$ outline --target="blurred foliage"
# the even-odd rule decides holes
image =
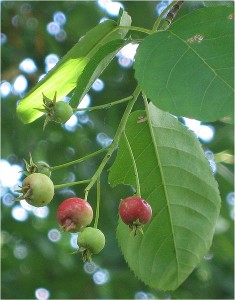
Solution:
[[[164,299],[233,299],[233,223],[234,213],[226,201],[228,193],[233,192],[233,126],[224,120],[208,124],[215,128],[215,138],[209,143],[203,143],[204,150],[211,150],[218,159],[216,178],[218,182],[222,200],[221,215],[210,252],[196,269],[177,291],[170,293],[151,290],[136,278],[129,269],[122,256],[115,237],[119,199],[130,194],[131,189],[123,185],[111,190],[107,182],[107,172],[103,173],[101,180],[101,206],[99,226],[106,236],[106,248],[93,260],[99,268],[109,271],[109,280],[103,284],[95,284],[93,275],[85,272],[81,258],[79,254],[70,255],[74,250],[70,244],[70,234],[62,234],[62,238],[57,242],[51,242],[48,237],[48,233],[52,228],[59,229],[56,219],[57,206],[62,200],[74,194],[84,197],[83,185],[56,192],[54,200],[49,207],[50,212],[48,218],[38,218],[30,211],[28,220],[19,222],[12,217],[12,209],[16,204],[9,206],[2,205],[2,299],[31,299],[35,297],[35,289],[44,288],[48,290],[52,299],[103,299],[107,298],[124,299],[142,298],[137,292],[144,291],[144,297],[152,297]],[[18,75],[23,74],[29,82],[28,90],[34,86],[39,76],[45,72],[45,58],[50,52],[62,57],[78,39],[99,22],[102,17],[111,17],[93,1],[2,1],[2,18],[1,31],[7,36],[7,41],[2,46],[2,81],[6,80],[13,84]],[[45,119],[41,118],[32,124],[24,125],[18,120],[16,113],[16,103],[22,95],[12,93],[7,97],[2,99],[2,159],[7,159],[9,163],[24,166],[23,157],[27,160],[31,151],[35,161],[42,160],[46,161],[52,166],[82,157],[99,149],[100,145],[96,141],[97,133],[103,132],[113,138],[126,104],[101,111],[94,111],[87,114],[90,122],[82,124],[73,132],[67,131],[64,127],[51,123],[45,131],[41,130]],[[104,104],[130,95],[136,86],[132,68],[122,68],[115,59],[101,77],[105,84],[105,88],[100,94],[92,90],[88,93],[92,100],[92,105]],[[133,25],[150,28],[156,18],[156,1],[122,1],[123,5],[133,19]],[[58,184],[70,179],[81,180],[91,177],[102,158],[102,154],[83,163],[56,171],[52,176],[53,183]],[[46,32],[47,24],[52,21],[53,15],[56,11],[62,11],[67,19],[64,29],[67,33],[67,37],[62,43]],[[26,58],[33,58],[38,68],[37,72],[29,75],[19,70],[19,63]],[[180,13],[203,6],[203,2],[187,2]],[[16,256],[16,249],[20,246],[26,247],[28,255]],[[89,195],[89,200],[95,211],[95,188]],[[133,33],[134,38],[142,38],[142,34]],[[141,101],[136,104],[135,109],[143,107]],[[230,156],[228,161],[225,156],[223,150]],[[112,165],[113,157],[106,169]]]

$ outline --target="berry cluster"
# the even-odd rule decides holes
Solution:
[[[96,219],[93,227],[90,227],[93,217],[93,210],[87,199],[88,189],[85,194],[85,199],[75,197],[66,199],[58,206],[57,213],[57,219],[60,226],[63,231],[72,233],[77,232],[79,233],[77,241],[78,251],[82,253],[82,257],[84,261],[90,261],[93,254],[97,254],[105,247],[105,236],[97,227],[99,216],[99,202],[100,197],[97,192],[97,204]],[[59,186],[55,186],[50,178],[52,169],[46,162],[40,161],[34,164],[31,153],[29,163],[25,161],[26,167],[26,171],[22,172],[27,176],[23,181],[21,189],[16,191],[22,194],[15,200],[20,200],[25,199],[29,204],[37,207],[41,207],[49,204],[54,196],[54,190]],[[150,221],[152,214],[152,210],[150,205],[145,200],[138,196],[131,196],[121,201],[119,208],[119,214],[123,222],[129,226],[134,236],[136,235],[138,229],[143,235],[143,225]],[[43,94],[43,109],[37,109],[47,114],[44,126],[50,121],[65,123],[73,113],[73,109],[67,103],[60,101],[56,102],[56,92],[52,101]],[[140,188],[138,188],[138,194],[140,194]],[[96,179],[98,185],[99,180]],[[99,190],[97,184],[97,191]]]
[[[93,219],[93,210],[89,202],[81,198],[73,197],[65,200],[60,204],[57,210],[57,219],[60,226],[63,231],[72,233],[79,232],[77,243],[79,247],[78,251],[82,253],[83,261],[90,261],[93,254],[97,254],[105,247],[105,237],[101,230],[94,227],[88,227],[91,223]],[[25,199],[29,204],[37,207],[41,207],[49,204],[53,198],[54,194],[54,185],[50,177],[50,168],[48,164],[44,162],[33,163],[31,155],[30,156],[30,163],[25,162],[27,171],[23,172],[28,176],[23,181],[21,189],[16,191],[23,194],[15,200],[20,200]],[[133,234],[136,235],[138,228],[143,234],[143,225],[148,223],[150,221],[152,214],[151,206],[143,199],[137,196],[131,196],[121,201],[119,208],[119,214],[123,222],[129,226]]]
[[[67,232],[79,232],[77,243],[79,247],[79,251],[82,252],[82,257],[84,261],[89,260],[90,262],[92,254],[97,254],[104,248],[105,244],[105,237],[103,233],[99,229],[91,227],[86,227],[92,222],[93,216],[93,212],[92,208],[89,203],[85,200],[80,198],[70,198],[63,201],[59,206],[57,212],[57,219],[62,229]]]

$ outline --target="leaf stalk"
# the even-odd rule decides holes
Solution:
[[[173,1],[172,3],[165,8],[159,16],[154,24],[153,28],[152,29],[151,33],[155,33],[154,32],[158,31],[160,24],[163,18],[168,11],[176,5],[178,1]]]
[[[141,32],[147,34],[151,34],[151,30],[141,27],[131,26],[118,26],[119,29],[128,29],[128,30]]]

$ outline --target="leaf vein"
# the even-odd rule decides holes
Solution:
[[[198,176],[194,173],[188,170],[187,170],[180,166],[169,164],[167,165],[161,165],[165,168],[174,168],[179,169],[189,174],[193,177],[201,182],[205,185],[206,185],[211,188],[213,188],[213,186],[212,186],[205,181],[206,180],[200,179],[202,178]],[[182,177],[182,174],[181,175]]]
[[[160,163],[161,161],[158,146],[155,139],[156,131],[154,136],[154,134],[153,128],[150,117],[149,107],[147,103],[147,106],[145,101],[146,109],[146,113],[147,115],[149,128],[152,140],[156,158],[159,164],[159,168],[160,174],[162,180],[164,192],[166,198],[167,208],[169,216],[171,229],[172,235],[173,237],[174,249],[176,249],[176,241],[174,233],[174,229],[172,219],[171,211],[169,205],[170,201],[169,200],[169,196],[166,187],[165,179],[163,169]],[[177,285],[179,281],[179,271],[178,258],[176,254],[177,272]]]
[[[232,91],[228,96],[226,101],[222,103],[220,108],[219,109],[220,112],[224,109],[222,108],[228,104],[226,103],[230,101],[229,98],[232,94],[232,97],[234,93]],[[231,113],[232,113],[232,112],[231,111]]]
[[[208,85],[205,90],[203,94],[203,96],[201,100],[200,107],[200,114],[201,114],[203,106],[207,92],[209,89],[213,81],[215,80],[216,76],[215,74],[214,76],[208,84]]]
[[[189,249],[181,247],[176,248],[181,251],[183,251],[187,252],[196,257],[197,261],[200,261],[200,259],[198,255],[196,253]]]
[[[196,159],[201,162],[204,163],[204,159],[202,159],[191,152],[171,146],[164,145],[160,145],[157,147],[161,148],[165,148],[169,149],[182,153],[184,153],[195,159]]]
[[[181,203],[171,203],[171,205],[176,206],[181,206],[188,209],[193,211],[194,214],[195,212],[199,215],[203,217],[205,219],[206,219],[209,224],[213,227],[213,223],[211,223],[210,219],[200,211],[196,210],[196,209]]]
[[[233,89],[231,85],[229,84],[220,76],[219,75],[205,60],[204,58],[200,56],[198,52],[197,52],[184,40],[179,36],[171,31],[169,29],[169,32],[180,40],[190,49],[191,49],[192,52],[202,61],[203,61],[206,66],[226,85],[231,89]]]
[[[206,249],[207,247],[207,245],[204,239],[197,233],[191,229],[185,226],[178,224],[174,224],[175,227],[181,228],[191,232],[193,234],[198,237],[198,239],[202,241],[205,246]]]
[[[172,67],[167,79],[166,86],[167,89],[168,87],[169,81],[173,71],[178,64],[182,59],[184,56],[189,50],[189,49],[189,48],[185,50],[187,51],[184,51],[177,61],[175,63],[173,67]]]
[[[189,133],[190,131],[187,126],[186,126],[183,124],[182,123],[183,128],[187,129],[187,131],[183,132],[173,127],[165,127],[160,124],[152,124],[152,126],[158,130],[168,130],[173,131],[178,133],[176,134],[182,135],[188,137],[189,137]]]
[[[203,198],[208,201],[212,204],[217,208],[216,202],[215,204],[213,201],[201,194],[200,194],[197,192],[196,191],[184,186],[181,186],[173,184],[167,184],[168,186],[172,186],[188,190],[193,193],[194,193],[202,198]]]
[[[161,249],[162,247],[171,237],[167,237],[167,235],[165,238],[159,246],[158,249],[155,254],[153,260],[152,267],[150,273],[150,280],[152,277],[153,272],[154,268],[154,264],[155,266],[154,261],[156,260],[158,253]]]

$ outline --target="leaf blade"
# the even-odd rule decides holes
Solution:
[[[79,103],[88,91],[95,80],[99,77],[109,64],[112,60],[119,50],[127,44],[126,40],[122,39],[129,31],[125,29],[119,29],[116,33],[120,35],[119,39],[112,40],[106,43],[98,49],[89,62],[81,75],[78,79],[76,88],[72,96],[70,102],[72,106],[77,100],[79,100]],[[130,26],[132,21],[130,16],[126,12],[121,9],[119,16],[118,25],[123,26]]]
[[[116,21],[108,20],[99,24],[88,32],[83,38],[79,40],[77,44],[68,51],[53,69],[49,71],[45,77],[39,82],[36,85],[20,102],[17,108],[17,112],[22,122],[27,123],[33,122],[42,115],[42,113],[34,109],[42,105],[42,91],[48,98],[52,98],[56,90],[58,99],[58,100],[62,98],[75,88],[78,79],[82,74],[91,59],[103,45],[113,40],[124,38],[127,32],[126,30],[118,29]],[[128,16],[125,12],[122,17],[126,23],[127,22]]]
[[[125,258],[137,277],[153,288],[167,290],[174,290],[186,279],[208,250],[211,244],[215,223],[219,213],[220,201],[217,185],[212,174],[208,163],[197,139],[181,124],[173,117],[166,113],[159,110],[150,104],[151,124],[153,131],[153,138],[151,135],[148,123],[138,123],[138,117],[144,115],[143,111],[132,113],[126,128],[126,133],[136,160],[140,181],[142,197],[151,204],[153,212],[152,220],[144,229],[144,236],[130,237],[129,228],[119,220],[117,231],[118,240]],[[122,183],[135,186],[135,178],[128,152],[122,139],[116,160],[110,171],[109,180],[113,186]],[[157,149],[154,149],[154,142]],[[156,140],[151,143],[151,139]],[[143,141],[147,141],[146,145]]]
[[[75,105],[76,102],[80,102],[85,95],[88,91],[94,82],[101,74],[109,64],[119,50],[126,44],[125,40],[118,39],[109,42],[102,46],[95,54],[90,60],[84,69],[83,73],[79,77],[77,81],[77,85],[71,98],[70,103],[71,105]]]
[[[186,116],[205,121],[214,121],[224,116],[233,114],[233,95],[234,91],[233,82],[233,23],[230,19],[233,9],[228,7],[212,7],[197,10],[182,17],[175,21],[168,31],[156,33],[146,38],[137,50],[136,61],[134,66],[135,70],[135,75],[143,90],[155,105],[160,108],[178,116]]]

